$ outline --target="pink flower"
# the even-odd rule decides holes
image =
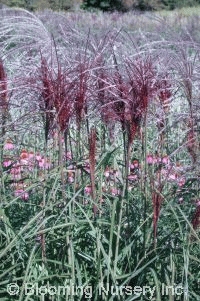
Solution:
[[[166,178],[167,176],[168,178],[168,172],[165,168],[161,168],[161,170],[160,171],[162,176]]]
[[[197,199],[195,203],[197,207],[200,206],[200,199],[199,199],[198,200]]]
[[[149,156],[148,154],[146,160],[149,165],[151,165],[155,162],[154,161],[153,155],[149,154]]]
[[[52,137],[56,139],[60,138],[59,137],[59,135],[58,131],[54,130],[52,132]],[[61,137],[61,142],[64,143],[64,137]]]
[[[99,201],[100,204],[105,203],[104,199],[102,198],[100,198]]]
[[[10,171],[11,177],[13,180],[20,180],[21,178],[21,171],[22,169],[20,165],[18,164],[20,163],[15,163],[11,169]]]
[[[110,190],[111,194],[114,196],[120,195],[121,191],[118,189],[114,187],[113,186]]]
[[[39,160],[38,164],[40,168],[44,168],[45,164],[45,162],[44,158],[43,158]]]
[[[86,186],[84,190],[84,193],[88,195],[90,195],[92,191],[92,187],[90,186]]]
[[[177,175],[175,173],[171,173],[170,175],[169,173],[168,179],[172,181],[175,181],[177,179]]]
[[[23,148],[20,155],[20,159],[27,159],[28,157],[28,152],[24,149]]]
[[[74,173],[73,172],[69,172],[68,177],[68,181],[69,183],[73,183],[74,181]]]
[[[71,170],[75,170],[75,165],[72,164],[66,167],[68,168],[66,169]]]
[[[46,158],[41,158],[38,163],[39,167],[43,169],[48,169],[52,166],[51,165],[50,161]]]
[[[34,164],[31,162],[29,162],[28,169],[29,171],[33,171],[34,169]]]
[[[162,163],[162,158],[158,156],[157,156],[154,158],[158,161],[155,163]]]
[[[8,139],[5,144],[4,146],[4,150],[10,150],[14,149],[14,147],[13,142],[9,139]]]
[[[119,175],[119,171],[114,169],[113,172],[113,174],[117,177]]]
[[[11,174],[13,175],[17,175],[21,173],[21,166],[17,164],[14,164],[10,171]]]
[[[132,164],[134,168],[138,168],[139,167],[139,163],[137,159],[134,159],[132,163]]]
[[[39,161],[43,158],[42,157],[38,152],[35,157],[37,161]]]
[[[153,157],[153,164],[156,164],[160,162],[160,158],[157,156],[155,157]]]
[[[179,163],[181,162],[176,162],[176,171],[180,173],[184,171],[184,170],[183,166]]]
[[[18,183],[16,182],[14,182],[10,185],[11,187],[16,189],[18,187]]]
[[[110,174],[110,170],[109,167],[106,167],[104,174],[105,177],[108,178]]]
[[[137,159],[134,159],[130,165],[129,165],[131,173],[132,172],[134,171],[134,170],[139,168],[139,163]]]
[[[12,163],[13,162],[9,159],[6,159],[3,163],[4,168],[5,167],[9,167]]]
[[[72,153],[71,152],[67,152],[66,155],[66,159],[68,160],[72,160]]]
[[[88,173],[90,173],[90,166],[89,162],[85,162],[84,166],[84,170]]]
[[[73,183],[74,181],[74,177],[73,176],[69,176],[68,179],[68,180],[69,183]]]
[[[167,165],[168,164],[170,163],[169,157],[167,155],[162,158],[162,163]]]
[[[45,163],[45,169],[50,169],[51,165],[50,161],[47,159]]]
[[[24,159],[20,159],[20,164],[23,165],[28,165],[29,163],[29,162],[28,158]]]
[[[105,176],[107,180],[109,178],[111,180],[115,179],[115,176],[116,178],[119,174],[118,170],[114,169],[111,169],[113,168],[107,166],[104,172],[104,176]]]
[[[14,193],[15,197],[19,197],[24,200],[28,200],[29,196],[28,192],[27,192],[22,189],[17,189],[17,191],[16,189]]]
[[[130,181],[134,181],[138,179],[138,176],[135,174],[132,174],[128,175],[128,180]]]
[[[185,183],[186,182],[185,177],[180,177],[177,182],[178,182],[178,185],[179,187],[183,187]]]
[[[178,203],[181,204],[184,202],[184,198],[182,197],[181,197],[178,199]]]
[[[34,157],[34,153],[31,151],[29,154],[24,148],[21,152],[20,157],[20,164],[23,165],[29,165],[32,160]],[[33,169],[32,166],[28,169],[31,170]]]
[[[35,158],[33,157],[35,156],[33,151],[30,151],[28,154],[28,158],[31,159]]]
[[[10,177],[14,180],[20,180],[21,178],[21,173],[17,174],[10,175],[12,176]]]

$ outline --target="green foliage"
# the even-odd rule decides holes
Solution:
[[[125,0],[121,1],[115,0],[111,1],[107,0],[101,1],[103,0],[84,0],[83,3],[83,7],[88,9],[91,8],[96,8],[100,9],[104,11],[114,11],[112,10],[126,11],[132,9],[136,9],[142,11],[157,10],[164,9],[168,9],[172,10],[176,8],[199,5],[199,0],[183,0],[185,1],[179,0],[129,0]]]
[[[116,10],[121,11],[125,8],[124,7],[122,3],[122,1],[118,0],[84,0],[82,6],[83,8],[88,9],[94,8],[95,9],[100,9],[104,11],[112,11]]]
[[[19,7],[23,8],[22,7],[24,8],[26,4],[25,0],[2,0],[1,3],[11,7]]]
[[[2,0],[1,3],[6,5],[10,7],[17,7],[24,8],[28,10],[36,10],[41,9],[50,8],[53,10],[66,10],[72,7],[76,2],[77,1],[69,0]]]
[[[142,11],[166,9],[171,10],[178,8],[190,6],[194,6],[200,4],[200,0],[183,0],[185,1],[179,0],[145,0],[79,0],[81,1],[73,0],[40,0],[42,1],[36,0],[2,0],[1,3],[6,5],[10,7],[19,7],[24,8],[30,10],[35,10],[49,8],[53,10],[67,10],[77,5],[84,9],[90,10],[99,9],[103,11],[119,11],[124,12],[129,10],[134,9]]]

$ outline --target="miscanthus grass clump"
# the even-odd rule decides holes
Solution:
[[[66,14],[47,11],[35,14],[22,10],[9,9],[0,11],[0,45],[1,49],[0,72],[0,171],[1,175],[0,190],[0,235],[1,239],[0,290],[1,300],[149,300],[199,300],[199,228],[200,224],[199,159],[199,36],[197,31],[190,31],[194,16],[174,21],[157,15],[73,13]]]

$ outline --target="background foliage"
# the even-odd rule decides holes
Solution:
[[[134,9],[142,11],[151,10],[158,10],[163,9],[172,10],[176,8],[191,6],[195,6],[200,4],[200,0],[1,0],[0,3],[6,5],[10,7],[21,7],[30,10],[36,10],[40,9],[49,8],[55,10],[65,10],[77,8],[79,7],[87,9],[99,9],[105,11],[126,11]]]

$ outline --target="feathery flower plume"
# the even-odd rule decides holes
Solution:
[[[3,63],[1,59],[0,60],[0,107],[5,108],[3,109],[7,109],[8,104],[7,101],[7,78]]]
[[[200,206],[198,206],[193,216],[192,221],[193,228],[196,230],[200,225]]]
[[[7,86],[7,78],[3,63],[1,59],[0,60],[0,109],[1,125],[2,129],[1,130],[1,136],[3,137],[5,133],[5,126],[8,112],[8,108],[7,91],[8,91]]]
[[[155,192],[155,190],[152,194],[153,210],[153,225],[154,241],[154,246],[156,245],[157,231],[157,226],[160,213],[161,207],[162,202],[163,198],[159,192]]]
[[[63,71],[62,70],[60,66],[58,66],[58,72],[56,78],[54,82],[54,103],[56,111],[57,116],[56,117],[57,123],[59,126],[62,132],[66,132],[68,128],[70,119],[72,117],[74,105],[73,94],[72,94],[74,90],[74,83],[69,81],[70,80],[65,72]]]
[[[95,201],[96,194],[95,191],[95,164],[96,144],[96,131],[95,127],[92,127],[91,131],[90,129],[89,144],[89,158],[90,170],[91,188],[91,192],[93,201]],[[96,216],[97,210],[98,210],[96,205],[94,203],[93,208],[94,216]]]
[[[54,119],[53,110],[53,81],[52,77],[51,70],[49,70],[47,62],[45,58],[43,56],[41,59],[41,80],[43,85],[42,90],[42,97],[44,101],[44,109],[42,104],[40,104],[40,108],[44,110],[45,128],[45,137],[46,141],[47,141],[50,128],[52,125]]]
[[[88,73],[89,68],[89,64],[86,62],[80,62],[74,71],[76,71],[78,74],[78,78],[77,76],[74,82],[75,86],[74,93],[74,110],[76,118],[76,120],[78,128],[80,128],[80,124],[84,117],[87,112],[87,104],[86,102],[88,94],[88,89],[89,71]]]
[[[192,217],[191,225],[192,224],[194,230],[198,232],[199,232],[200,226],[200,202],[198,199],[196,202],[196,206],[197,206],[195,211]],[[191,238],[193,241],[194,237],[193,234]]]
[[[192,159],[193,164],[195,164],[197,159],[197,151],[198,153],[197,147],[198,149],[197,144],[197,139],[195,134],[193,125],[193,121],[190,119],[188,123],[188,127],[189,129],[187,135],[187,149]]]
[[[74,83],[68,78],[67,73],[62,70],[59,61],[58,64],[57,73],[52,66],[50,68],[46,59],[42,56],[41,62],[40,77],[42,84],[42,97],[44,101],[44,107],[41,105],[45,115],[45,136],[47,140],[49,131],[53,126],[56,123],[59,129],[63,132],[67,130],[70,118],[71,118],[73,110],[73,104],[72,91],[74,91]]]
[[[172,95],[172,93],[171,89],[172,89],[171,85],[171,81],[168,75],[166,75],[160,80],[158,80],[156,85],[158,90],[158,98],[160,102],[162,108],[165,113],[167,113],[169,112]]]
[[[128,137],[129,145],[132,143],[136,133],[137,133],[140,128],[142,120],[146,118],[147,113],[148,105],[150,101],[156,94],[158,89],[157,86],[157,75],[155,66],[151,57],[148,56],[143,58],[139,56],[135,61],[127,60],[126,63],[126,67],[129,80],[130,89],[130,93],[129,100],[127,103],[127,108],[128,114],[125,115],[130,117],[126,122],[126,126],[128,133]],[[160,181],[160,174],[158,174],[158,183],[159,181],[158,192],[154,190],[154,183],[152,183],[153,192],[152,193],[153,217],[154,244],[156,244],[157,228],[158,219],[159,217],[162,200],[161,192],[163,188]]]
[[[156,85],[156,80],[157,80],[155,67],[154,66],[151,57],[142,58],[138,57],[135,61],[127,60],[126,63],[126,68],[129,80],[130,89],[130,93],[129,100],[127,106],[128,113],[129,119],[127,125],[129,133],[129,140],[131,144],[136,133],[140,127],[142,119],[143,119],[147,112],[148,104],[150,100],[155,94],[157,90]]]

